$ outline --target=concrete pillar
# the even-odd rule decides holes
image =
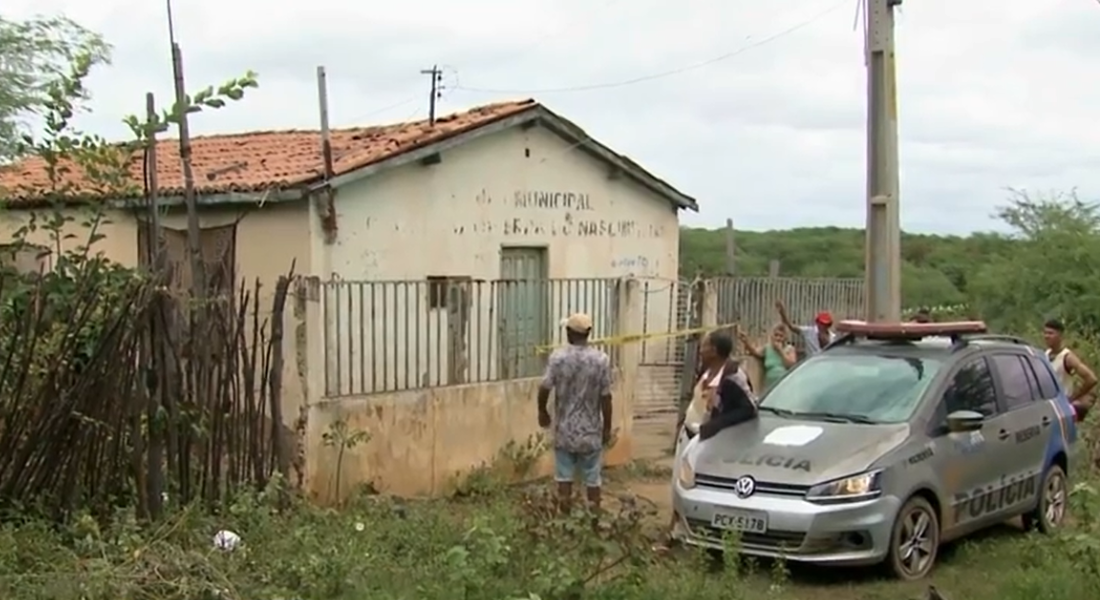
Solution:
[[[633,456],[632,442],[633,438],[633,419],[635,408],[635,397],[642,352],[642,342],[636,341],[618,345],[618,373],[621,383],[620,389],[624,397],[620,405],[624,407],[623,414],[615,419],[619,428],[619,444],[616,448],[616,453],[625,452],[627,456]],[[617,285],[617,314],[616,335],[633,335],[642,332],[644,320],[643,312],[644,308],[642,284],[632,277],[620,279]]]

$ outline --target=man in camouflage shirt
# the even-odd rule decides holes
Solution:
[[[574,478],[579,470],[586,487],[588,502],[596,509],[600,504],[602,452],[611,435],[612,404],[610,359],[605,353],[587,344],[593,323],[588,315],[577,313],[564,321],[568,345],[553,352],[549,358],[545,374],[538,393],[538,418],[540,427],[549,428],[554,422],[555,478],[562,510],[569,510]],[[554,396],[555,419],[551,418],[547,403],[552,391]]]

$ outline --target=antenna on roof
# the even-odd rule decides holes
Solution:
[[[429,102],[429,124],[434,126],[436,118],[436,100],[441,97],[444,86],[442,84],[442,71],[436,64],[430,69],[423,69],[419,72],[424,75],[431,75],[431,84]]]

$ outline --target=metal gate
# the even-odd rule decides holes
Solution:
[[[642,343],[633,417],[634,457],[641,459],[655,459],[669,455],[674,448],[676,431],[685,396],[690,399],[692,377],[684,377],[687,371],[694,371],[694,340],[689,336],[672,335],[676,332],[697,327],[701,319],[700,303],[701,296],[691,282],[679,281],[645,281],[642,286],[643,332],[647,337]]]

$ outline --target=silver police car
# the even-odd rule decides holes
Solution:
[[[932,570],[940,544],[1019,515],[1026,525],[1047,532],[1061,525],[1067,511],[1069,462],[1076,437],[1074,413],[1044,354],[1021,339],[987,334],[982,322],[880,325],[848,321],[837,324],[841,337],[822,352],[798,364],[760,399],[758,419],[724,430],[702,442],[697,436],[683,445],[673,470],[673,499],[677,538],[688,544],[720,550],[733,546],[743,554],[835,565],[864,565],[884,562],[897,577],[908,580],[923,578]]]

